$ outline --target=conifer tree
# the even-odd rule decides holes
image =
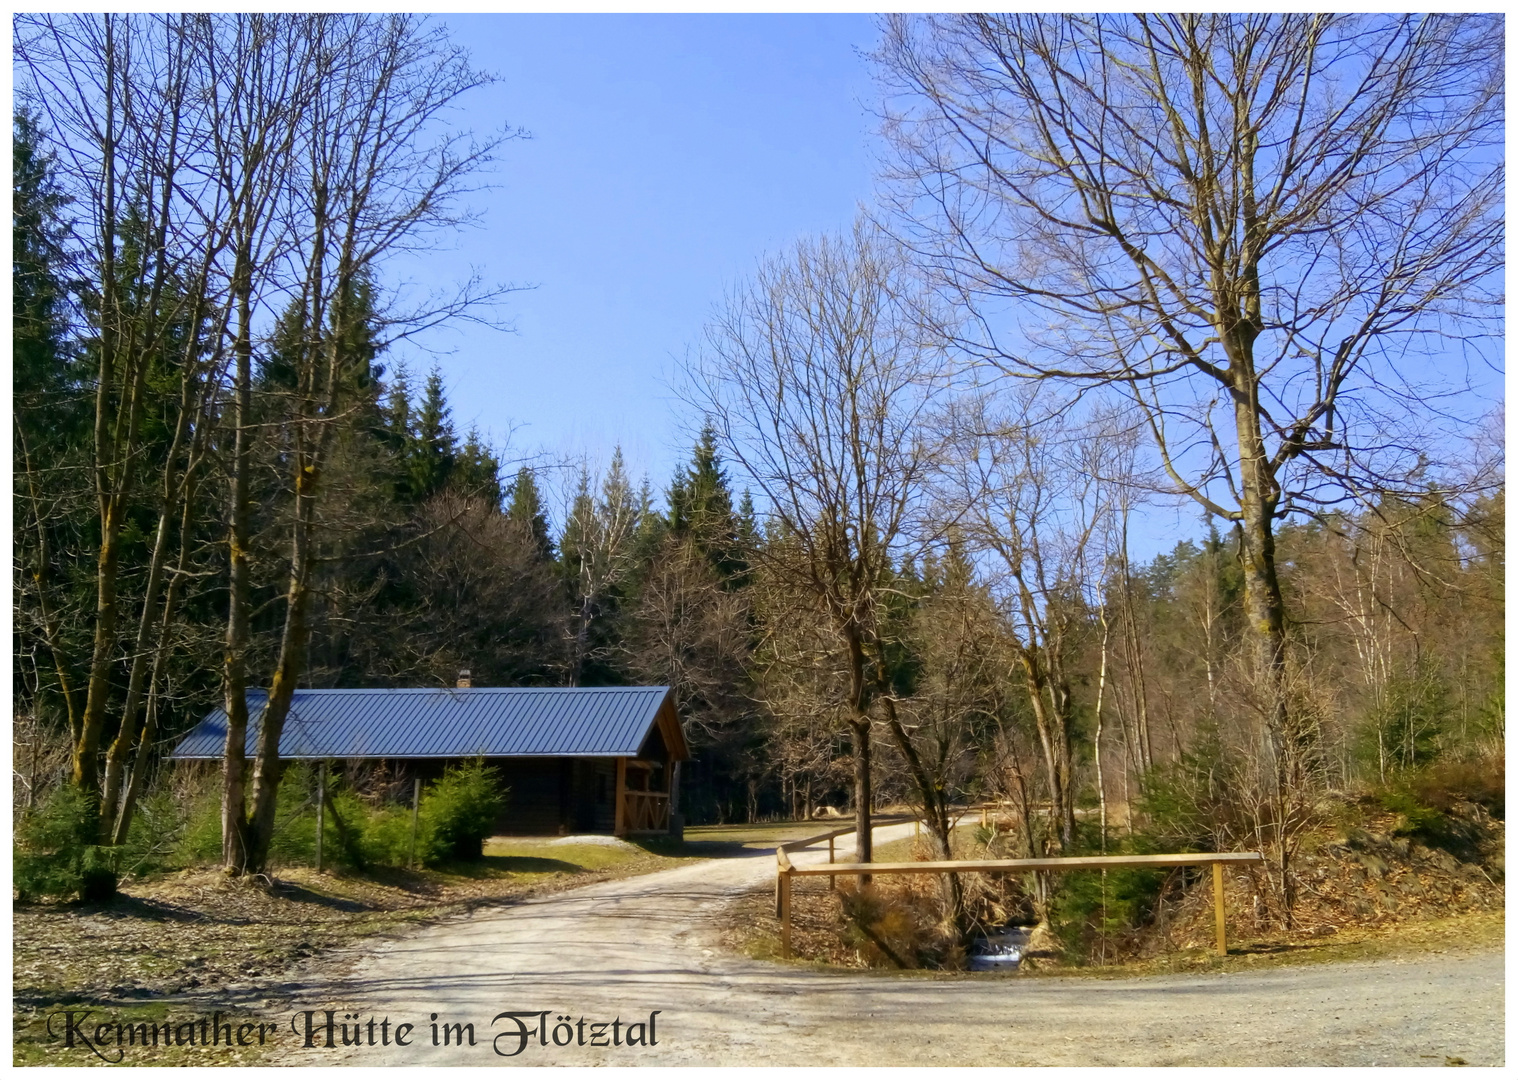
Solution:
[[[503,499],[503,491],[500,480],[501,465],[498,459],[482,439],[477,429],[471,428],[466,437],[464,445],[458,452],[453,472],[453,482],[456,489],[462,494],[470,498],[478,498],[490,512],[500,512]]]
[[[540,494],[532,468],[524,465],[518,471],[506,494],[508,502],[506,513],[507,518],[522,527],[532,539],[539,558],[546,562],[554,559],[554,548]]]
[[[743,554],[728,476],[720,458],[714,426],[709,421],[703,428],[688,466],[678,470],[669,490],[669,531],[672,536],[693,543],[712,566],[726,587],[736,587],[744,583],[749,567]],[[747,509],[752,514],[751,498]]]
[[[447,486],[457,462],[457,444],[452,425],[451,410],[446,400],[440,371],[435,365],[428,376],[405,455],[412,498],[418,501],[440,492]]]
[[[42,441],[52,436],[63,437],[78,425],[79,417],[60,423],[65,417],[78,412],[58,397],[71,383],[66,342],[66,286],[63,278],[65,259],[61,214],[69,201],[54,179],[54,155],[47,149],[36,116],[22,109],[13,118],[13,385],[17,423],[24,427],[34,451],[42,449]],[[33,421],[34,411],[46,405],[49,419],[44,424]]]

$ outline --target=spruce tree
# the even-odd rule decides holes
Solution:
[[[523,465],[518,471],[506,494],[508,502],[506,517],[524,528],[532,539],[540,560],[546,562],[554,560],[554,548],[540,494],[532,469]]]
[[[468,498],[481,498],[488,510],[499,513],[503,500],[503,491],[500,480],[501,464],[489,447],[485,445],[477,429],[471,428],[462,447],[458,453],[453,471],[453,487]]]
[[[440,492],[447,486],[457,462],[457,443],[452,424],[451,410],[446,401],[440,369],[434,366],[427,378],[420,407],[416,414],[414,435],[409,443],[406,457],[413,498],[419,501]]]
[[[735,587],[744,583],[749,568],[739,536],[739,520],[735,514],[729,481],[717,448],[715,428],[708,422],[703,428],[693,452],[690,464],[677,472],[669,491],[669,531],[672,536],[694,543],[715,570],[726,587]],[[747,511],[752,514],[751,500]]]
[[[45,443],[77,437],[87,416],[68,396],[76,381],[67,345],[67,290],[64,278],[65,256],[61,215],[68,201],[54,178],[54,155],[45,148],[45,139],[34,115],[24,109],[13,117],[13,386],[16,419],[33,454],[43,449]]]

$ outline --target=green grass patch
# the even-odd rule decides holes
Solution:
[[[639,846],[619,844],[559,844],[546,839],[496,837],[486,841],[483,862],[506,872],[524,874],[558,872],[571,873],[624,867],[646,857],[650,854]]]
[[[851,822],[840,819],[829,820],[700,826],[687,826],[684,832],[687,842],[710,842],[760,846],[768,846],[810,836],[848,826]]]

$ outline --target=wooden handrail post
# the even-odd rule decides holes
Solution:
[[[419,820],[419,807],[421,784],[421,779],[418,775],[414,780],[413,802],[411,818],[410,848],[409,865],[413,870],[416,866],[416,850]]]
[[[777,875],[777,883],[779,891],[779,898],[781,933],[781,956],[787,958],[792,956],[791,943],[791,874],[782,869]]]
[[[828,839],[829,845],[829,864],[835,863],[835,837],[830,835]],[[836,875],[829,875],[829,886],[830,890],[836,890]]]
[[[1226,922],[1224,898],[1224,874],[1222,862],[1213,861],[1212,865],[1213,873],[1213,888],[1215,907],[1216,938],[1217,956],[1227,956],[1226,931]]]
[[[318,763],[318,788],[316,814],[315,857],[315,870],[320,873],[323,868],[323,843],[326,763],[324,759]]]

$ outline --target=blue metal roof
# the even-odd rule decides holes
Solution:
[[[297,690],[279,742],[281,759],[434,758],[533,756],[636,756],[670,695],[669,687],[620,687],[612,688],[514,688]],[[188,734],[170,757],[175,760],[220,759],[225,746],[227,715],[218,707]],[[249,720],[246,745],[250,758],[255,752],[267,694],[259,690],[248,694]],[[669,749],[680,757],[683,747]]]

